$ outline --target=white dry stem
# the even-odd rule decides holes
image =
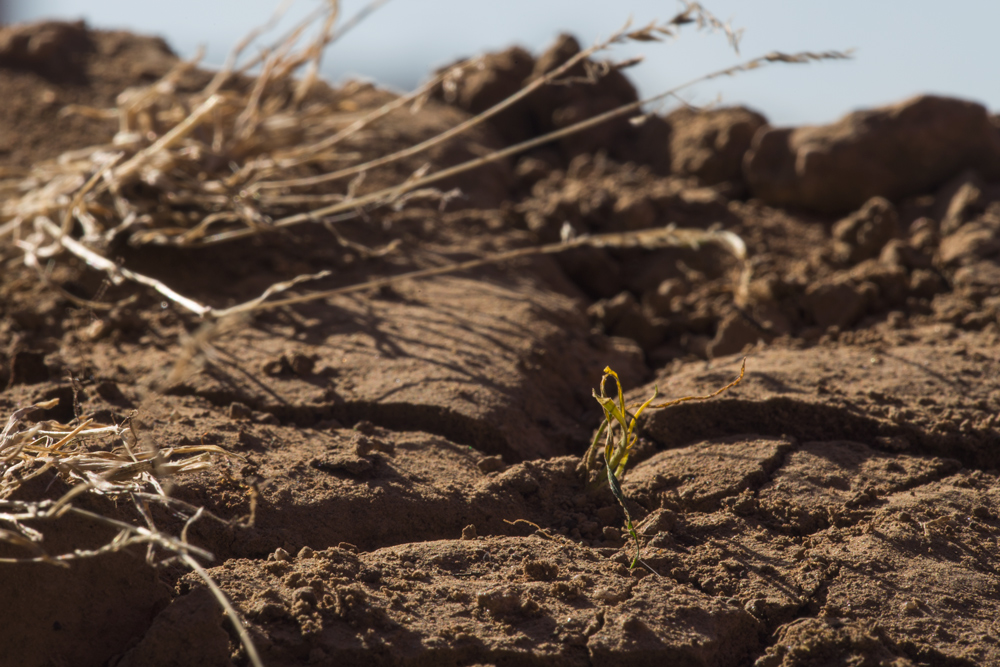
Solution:
[[[99,311],[105,311],[134,302],[137,298],[137,294],[116,303],[101,302],[84,299],[69,292],[49,278],[40,263],[34,247],[24,242],[16,243],[24,252],[24,264],[35,269],[40,280],[49,288],[57,292],[60,296],[81,307]]]
[[[111,178],[112,183],[118,185],[130,177],[154,156],[173,146],[189,133],[224,100],[220,95],[212,95],[186,118],[151,145],[141,151],[113,171]]]
[[[143,275],[120,266],[65,234],[50,220],[40,216],[35,222],[51,235],[67,250],[94,268],[105,273],[116,284],[120,284],[123,279],[127,279],[137,283],[151,287],[165,297],[190,311],[202,316],[210,313],[212,309],[178,293],[159,280]]]

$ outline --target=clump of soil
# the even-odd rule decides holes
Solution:
[[[534,151],[470,179],[465,198],[440,208],[416,202],[343,225],[340,239],[317,226],[206,249],[124,248],[120,261],[214,305],[245,301],[275,282],[328,268],[339,285],[560,239],[559,235],[631,231],[666,225],[732,230],[748,245],[749,273],[713,249],[584,248],[262,312],[212,337],[211,354],[166,383],[202,323],[145,292],[109,311],[92,310],[39,282],[35,270],[9,260],[0,287],[0,403],[4,413],[48,397],[62,399],[54,418],[118,422],[131,415],[143,440],[160,445],[217,444],[244,457],[181,479],[172,495],[226,518],[257,512],[253,527],[195,523],[188,537],[217,557],[209,571],[240,612],[266,664],[505,665],[867,665],[991,664],[1000,660],[996,571],[1000,566],[999,389],[1000,195],[991,147],[998,144],[996,119],[965,102],[921,99],[855,116],[831,127],[780,131],[750,109],[680,112],[634,127],[627,122]],[[129,551],[59,567],[0,565],[7,598],[0,634],[11,664],[246,665],[248,657],[202,580],[177,569],[154,570]],[[114,122],[57,115],[65,103],[107,106],[121,89],[163,74],[176,60],[160,41],[72,24],[6,27],[0,37],[3,167],[16,174],[38,161],[114,136]],[[578,465],[601,415],[591,393],[606,365],[616,370],[633,396],[706,394],[731,380],[748,354],[745,382],[720,398],[648,414],[623,485],[642,543],[643,566],[633,569],[621,509],[608,489],[587,490]],[[382,125],[380,150],[407,146],[490,104],[579,51],[565,36],[538,58],[520,49],[492,55],[472,77],[407,120]],[[547,88],[470,139],[458,138],[432,158],[441,166],[499,142],[527,138],[635,99],[632,85],[619,73],[602,83]],[[937,164],[858,184],[852,170],[887,141]],[[73,296],[99,301],[105,288],[85,266],[60,261],[48,278]],[[68,522],[49,529],[45,545],[54,551],[101,544],[103,532]],[[806,149],[836,162],[795,175],[783,167]],[[51,472],[23,492],[38,497],[64,490]],[[163,531],[184,528],[178,518],[157,510],[151,516]],[[917,146],[924,126],[945,130]],[[389,94],[369,91],[367,104],[380,105]],[[398,240],[392,253],[366,252]]]

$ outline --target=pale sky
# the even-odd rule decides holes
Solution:
[[[745,104],[763,112],[775,125],[827,123],[850,111],[890,103],[921,93],[938,93],[977,101],[1000,113],[1000,42],[995,35],[1000,25],[1000,2],[993,0],[954,0],[947,4],[925,0],[705,0],[702,4],[722,19],[745,30],[740,52],[745,59],[776,50],[788,52],[856,49],[854,60],[807,65],[777,65],[731,78],[717,80],[686,91],[683,97],[694,104]],[[636,26],[674,15],[681,4],[666,0],[392,0],[327,51],[324,72],[333,81],[361,75],[399,90],[411,89],[433,69],[461,57],[518,44],[538,53],[561,31],[571,32],[585,45],[614,31],[631,16]],[[206,65],[221,65],[231,45],[269,17],[279,0],[174,0],[148,3],[130,0],[6,0],[8,20],[22,21],[48,17],[86,20],[91,27],[123,29],[162,36],[182,56],[191,55],[200,44],[207,48]],[[648,59],[628,72],[643,96],[650,96],[699,75],[740,62],[721,34],[699,33],[689,28],[678,39],[660,44],[641,44],[618,49],[605,56],[616,61],[641,53]],[[298,0],[286,16],[283,26],[317,6],[318,0]],[[349,16],[366,4],[366,0],[342,0],[343,15]]]

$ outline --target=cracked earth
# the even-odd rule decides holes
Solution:
[[[789,211],[751,197],[737,175],[706,186],[705,175],[635,154],[593,153],[560,144],[459,182],[469,196],[444,211],[414,205],[342,227],[356,249],[401,240],[398,250],[377,258],[345,247],[321,229],[209,250],[122,249],[121,261],[219,307],[253,297],[274,282],[325,268],[335,271],[326,288],[549,241],[567,220],[583,231],[620,231],[675,222],[690,226],[722,226],[745,238],[755,266],[748,294],[736,294],[732,261],[709,250],[582,249],[263,312],[202,338],[201,322],[146,294],[108,313],[83,310],[39,284],[33,271],[10,262],[0,289],[3,411],[57,396],[61,420],[87,415],[109,424],[133,414],[140,439],[167,445],[213,443],[243,457],[179,480],[172,495],[226,518],[243,515],[260,488],[253,527],[195,524],[189,538],[215,555],[209,571],[243,616],[266,665],[673,665],[783,667],[833,665],[979,665],[1000,663],[1000,435],[998,423],[1000,191],[971,177],[845,213]],[[181,570],[153,571],[139,554],[119,553],[63,569],[41,564],[2,568],[4,660],[21,665],[244,665],[248,657],[202,580]],[[160,42],[123,33],[85,32],[90,50],[68,53],[87,75],[78,81],[20,65],[0,68],[7,167],[13,169],[113,134],[115,124],[88,118],[57,124],[55,107],[29,114],[41,90],[61,101],[105,105],[126,85],[154,80],[175,60]],[[644,566],[630,570],[621,509],[608,491],[587,492],[578,467],[601,416],[592,394],[606,365],[618,371],[631,400],[645,399],[656,385],[666,397],[708,393],[735,377],[746,354],[746,381],[716,399],[647,414],[623,485],[643,541]],[[434,102],[392,130],[398,146],[417,142],[470,110]],[[108,541],[104,527],[62,523],[48,537],[52,551]],[[511,127],[486,128],[432,159],[442,166],[497,143]],[[101,288],[100,277],[68,262],[50,276],[67,290],[91,299]],[[24,487],[21,498],[59,497],[66,487],[54,475]],[[699,131],[685,115],[663,121],[686,142]],[[969,183],[978,184],[979,203],[963,209],[955,202]],[[745,109],[732,120],[705,112],[708,126],[748,123]],[[161,530],[180,530],[182,523],[165,513],[155,517]],[[890,217],[892,229],[872,251],[871,239]],[[709,158],[723,160],[731,148],[708,143]],[[131,296],[123,286],[105,298]]]

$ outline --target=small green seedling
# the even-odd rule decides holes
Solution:
[[[630,515],[620,481],[624,476],[631,449],[638,437],[635,431],[640,417],[646,409],[661,409],[689,401],[711,399],[738,385],[744,377],[746,359],[744,358],[739,375],[734,381],[711,394],[700,396],[686,396],[655,405],[650,405],[659,395],[658,387],[654,386],[653,395],[643,403],[626,404],[621,384],[617,375],[610,367],[606,367],[600,385],[600,394],[593,392],[594,397],[601,405],[605,416],[584,459],[586,473],[596,469],[600,442],[604,438],[603,452],[608,484],[612,492],[622,507],[625,514],[627,528],[636,545],[636,552],[630,566],[632,570],[640,560],[641,544]],[[613,378],[617,389],[616,396],[608,396],[605,389],[608,378]],[[598,488],[605,482],[599,477],[591,484],[591,488]],[[614,437],[616,423],[620,436]]]

